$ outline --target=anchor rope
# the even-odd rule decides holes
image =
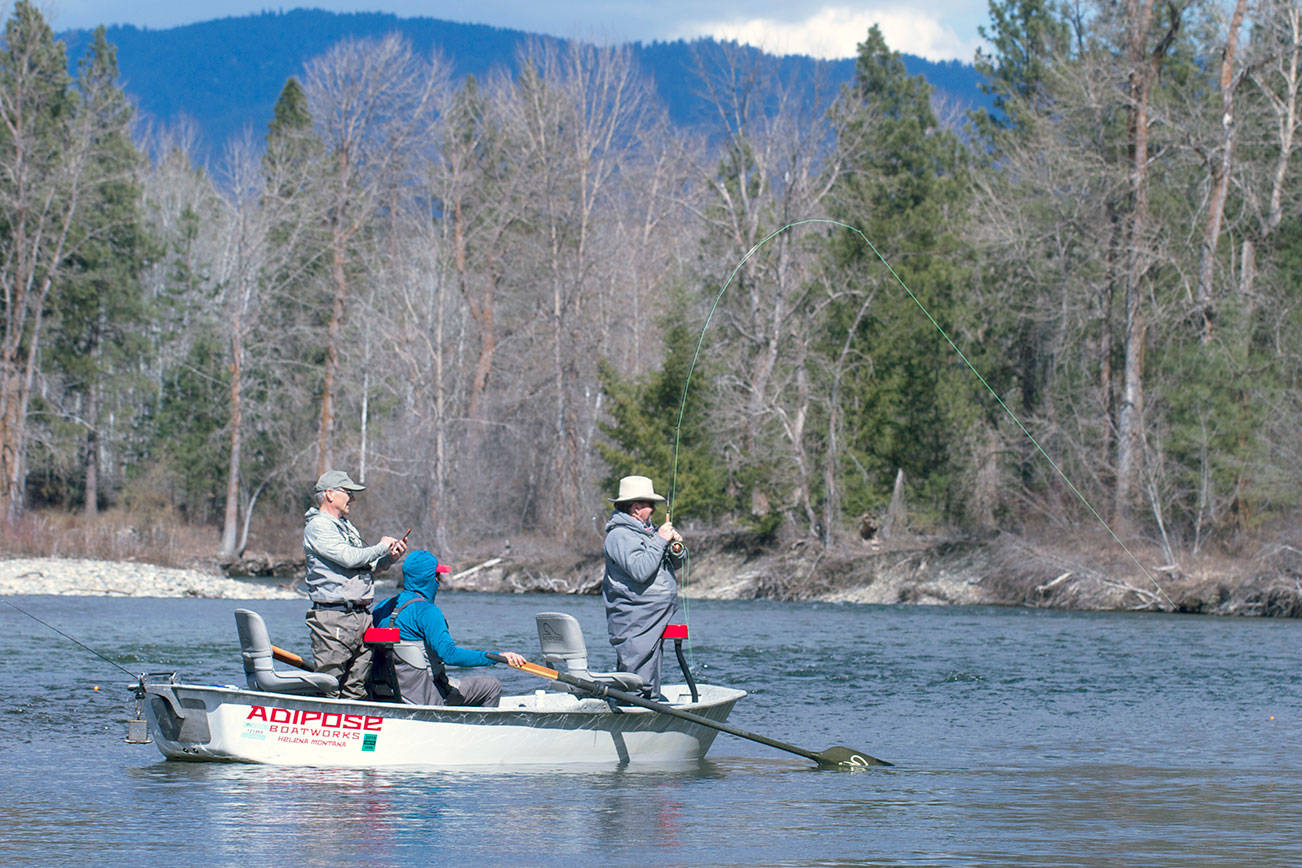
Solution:
[[[671,516],[675,496],[682,424],[691,378],[703,346],[705,335],[723,297],[746,262],[770,241],[788,230],[807,224],[824,224],[848,230],[858,236],[884,266],[888,272],[996,402],[1070,490],[1152,584],[1173,610],[1177,608],[1155,577],[1142,563],[1042,446],[1022,421],[996,392],[931,313],[864,233],[854,226],[834,219],[816,217],[792,221],[770,233],[749,249],[732,270],[716,295],[701,330],[685,379],[674,435],[674,448],[669,496],[666,506],[666,515]]]

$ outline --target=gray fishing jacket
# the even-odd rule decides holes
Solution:
[[[307,572],[306,579],[310,598],[315,602],[325,603],[344,602],[372,602],[374,595],[372,572],[386,569],[393,561],[385,544],[366,546],[357,528],[345,518],[335,518],[314,507],[306,511],[303,543]]]
[[[675,572],[682,562],[667,552],[669,542],[625,512],[616,509],[605,526],[606,535],[604,544],[605,570],[602,586],[611,643],[617,647],[630,640],[638,644],[659,643],[659,633],[678,607],[678,585]]]

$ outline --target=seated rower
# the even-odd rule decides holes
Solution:
[[[456,645],[449,632],[445,616],[434,601],[439,585],[438,575],[449,571],[448,567],[439,563],[437,557],[427,551],[417,549],[407,554],[402,566],[404,585],[399,595],[384,602],[375,610],[373,620],[376,627],[398,627],[402,642],[423,642],[429,668],[418,668],[396,653],[394,664],[403,701],[420,705],[498,706],[502,683],[493,676],[472,676],[456,679],[448,679],[444,666],[474,667],[494,665],[485,652],[462,648]],[[498,652],[513,665],[524,665],[526,659],[516,652]]]

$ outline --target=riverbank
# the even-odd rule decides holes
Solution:
[[[701,599],[753,599],[923,605],[993,605],[1097,611],[1143,610],[1238,616],[1302,617],[1302,550],[1283,544],[1268,545],[1246,558],[1203,556],[1182,564],[1167,563],[1157,548],[1132,545],[1130,554],[1113,540],[1080,532],[1065,544],[1053,545],[1008,533],[982,539],[905,537],[887,543],[853,544],[827,550],[809,540],[786,545],[766,545],[745,534],[716,533],[689,539],[691,557],[680,581],[685,597]],[[445,587],[473,591],[598,593],[603,564],[599,554],[582,558],[524,563],[498,558],[449,577]]]
[[[303,596],[281,583],[243,581],[199,570],[164,567],[144,563],[68,558],[47,557],[43,558],[17,558],[0,560],[0,595],[118,596],[123,597],[182,597],[232,599],[285,599]]]
[[[931,539],[918,537],[825,550],[809,540],[785,545],[766,544],[743,533],[715,533],[689,538],[690,558],[680,581],[684,596],[693,599],[765,599],[883,604],[954,605],[997,605],[1080,610],[1142,610],[1240,616],[1302,617],[1302,551],[1286,544],[1267,545],[1247,558],[1202,558],[1186,564],[1164,564],[1159,551],[1133,547],[1134,560],[1113,540],[1080,538],[1056,547],[1008,533],[984,539]],[[236,571],[282,577],[249,581],[221,574],[216,565],[187,570],[133,562],[66,558],[16,558],[0,560],[0,595],[33,594],[223,598],[244,599],[302,598],[301,563],[256,556]],[[441,583],[448,590],[506,593],[596,594],[599,590],[603,564],[599,552],[575,558],[532,556],[467,558]],[[398,577],[392,573],[384,576],[386,586]]]

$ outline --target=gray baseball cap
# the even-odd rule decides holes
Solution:
[[[361,492],[365,490],[365,486],[355,483],[346,472],[339,470],[331,470],[322,474],[317,481],[314,489],[315,493],[338,489]]]

